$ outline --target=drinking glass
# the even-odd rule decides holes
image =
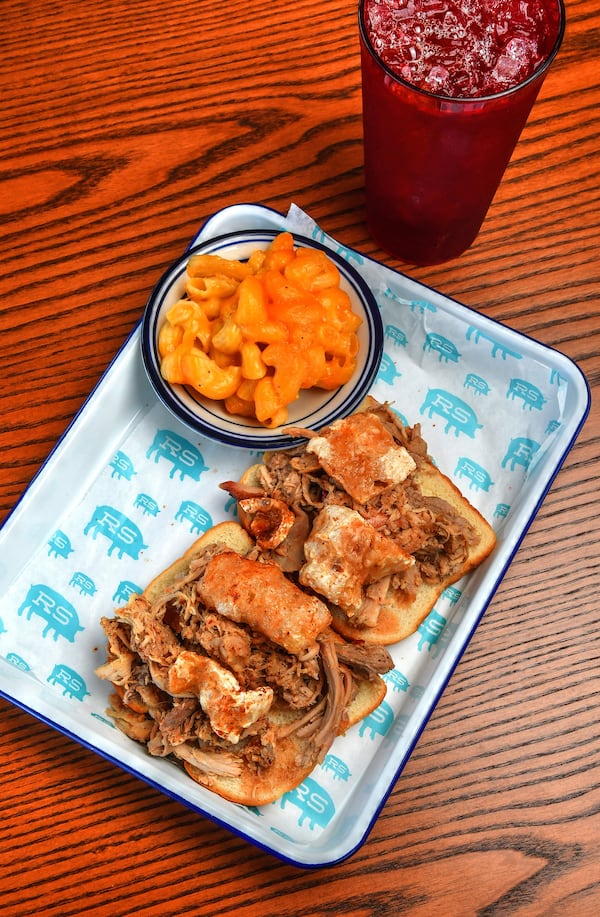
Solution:
[[[418,88],[401,77],[382,61],[371,40],[365,18],[365,0],[359,1],[364,138],[366,212],[369,231],[382,248],[402,261],[422,265],[441,263],[457,257],[471,245],[477,235],[549,68],[561,45],[565,24],[565,12],[562,0],[547,0],[549,24],[543,39],[543,59],[529,77],[497,94],[479,97],[455,98]]]

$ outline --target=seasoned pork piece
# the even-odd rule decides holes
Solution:
[[[301,569],[299,577],[301,584],[310,588],[350,614],[356,613],[361,607],[365,599],[364,588],[384,579],[394,573],[402,572],[414,564],[414,558],[389,538],[379,532],[356,511],[343,506],[331,505],[324,508],[317,517],[305,546],[306,563]]]
[[[318,637],[331,622],[331,615],[325,604],[315,596],[307,595],[285,576],[279,567],[273,564],[263,564],[228,551],[217,555],[210,560],[198,587],[200,598],[207,607],[238,623],[243,623],[256,630],[292,654],[299,656],[316,649]]]
[[[209,718],[213,731],[220,737],[225,739],[233,744],[237,744],[244,730],[262,717],[271,707],[273,700],[273,689],[262,686],[253,690],[243,691],[234,675],[227,669],[208,657],[183,649],[168,672],[168,690],[173,697],[197,697],[203,710]]]
[[[354,500],[363,505],[389,487],[403,482],[416,467],[415,461],[404,447],[397,444],[391,434],[374,414],[366,413],[357,413],[341,420],[335,421],[327,431],[310,439],[306,447],[307,452],[313,453],[324,470],[341,485]]]

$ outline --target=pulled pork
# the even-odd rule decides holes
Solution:
[[[283,734],[295,732],[305,740],[302,759],[322,761],[335,736],[344,728],[346,709],[354,690],[353,671],[362,678],[372,678],[393,668],[393,662],[385,649],[374,655],[373,648],[345,647],[327,628],[310,651],[298,656],[287,651],[260,632],[206,607],[200,599],[201,581],[211,557],[215,554],[214,548],[193,561],[187,574],[171,586],[168,592],[152,604],[143,596],[134,596],[127,605],[101,621],[108,643],[108,661],[97,669],[97,674],[115,686],[109,713],[123,733],[144,744],[151,755],[171,756],[190,763],[209,775],[235,776],[245,769],[257,772],[273,763],[277,741],[272,720],[262,707],[253,717],[253,706],[259,693],[263,704],[272,697],[273,709],[294,711]],[[182,671],[191,679],[193,672],[184,665],[189,659],[211,666],[217,678],[212,698],[202,701],[204,685],[176,696],[171,692]],[[248,724],[226,739],[214,724],[230,700],[227,692],[233,692],[235,701],[247,700]],[[219,708],[211,712],[210,703]]]
[[[462,567],[471,547],[478,542],[479,536],[470,524],[445,500],[422,493],[412,473],[403,481],[383,489],[365,503],[359,503],[323,468],[316,455],[303,444],[293,449],[268,453],[259,469],[259,486],[251,489],[254,497],[259,493],[288,505],[298,517],[306,520],[309,528],[324,507],[335,505],[345,506],[358,512],[364,519],[414,557],[416,564],[391,576],[391,588],[403,592],[409,600],[414,598],[421,583],[437,584]],[[389,406],[373,402],[366,412],[375,415],[397,445],[405,448],[418,468],[426,461],[431,461],[419,424],[409,427],[401,423]],[[296,535],[293,528],[281,543],[269,550],[261,549],[261,556],[279,563],[286,569],[300,570],[305,561],[303,546],[306,540],[306,524]],[[243,485],[221,485],[239,499],[244,497]],[[366,592],[372,606],[380,600],[376,588]]]

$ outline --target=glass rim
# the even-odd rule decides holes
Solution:
[[[559,10],[560,18],[558,31],[554,44],[549,52],[527,78],[500,92],[477,96],[452,96],[423,89],[408,81],[393,71],[382,59],[373,46],[365,26],[363,14],[366,0],[359,0],[358,8],[359,30],[364,45],[376,62],[394,82],[424,97],[441,102],[464,105],[469,103],[476,105],[486,101],[500,99],[513,94],[536,80],[547,71],[558,53],[563,41],[566,25],[566,12],[564,0],[555,0]]]

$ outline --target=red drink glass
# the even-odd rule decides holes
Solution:
[[[539,42],[537,63],[531,73],[498,92],[469,86],[470,95],[463,89],[434,91],[416,85],[399,75],[403,65],[384,62],[386,36],[374,34],[365,11],[375,0],[359,0],[367,225],[372,235],[385,250],[401,260],[422,265],[435,264],[456,258],[472,244],[478,233],[550,65],[560,47],[566,22],[563,0],[542,0],[546,16]],[[439,0],[385,0],[397,17],[408,6],[411,11],[416,4],[426,8],[447,6]],[[438,72],[452,71],[451,59],[447,57],[441,70],[437,59]],[[411,25],[406,17],[401,28],[407,42]],[[480,0],[486,7],[492,7],[498,0]],[[477,0],[466,0],[470,7]],[[461,43],[455,38],[454,48]]]

